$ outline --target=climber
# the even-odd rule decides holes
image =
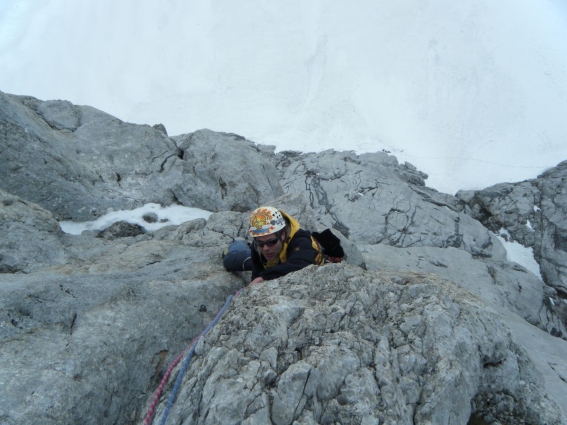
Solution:
[[[238,237],[223,253],[223,264],[228,271],[252,271],[252,284],[280,277],[292,271],[298,270],[311,264],[337,263],[342,261],[346,256],[341,246],[340,240],[329,228],[319,233],[301,229],[297,220],[282,211],[272,207],[260,207],[251,214],[249,235],[253,237],[253,242],[249,243]]]
[[[253,240],[251,252],[252,264],[252,278],[251,285],[283,276],[291,272],[299,270],[312,264],[323,265],[325,260],[320,246],[317,241],[313,239],[310,232],[301,228],[297,220],[284,212],[272,207],[260,207],[253,211],[250,217],[250,228],[249,233]]]

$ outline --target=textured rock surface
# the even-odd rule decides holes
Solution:
[[[488,304],[499,310],[506,309],[518,315],[531,324],[553,335],[567,339],[567,331],[562,309],[562,301],[554,290],[543,283],[540,279],[518,264],[483,258],[474,258],[467,252],[453,248],[418,247],[408,248],[398,248],[385,245],[359,245],[368,270],[394,271],[424,273],[434,273],[455,283],[481,298]]]
[[[350,264],[379,271],[369,273],[349,265],[312,268],[246,291],[235,302],[220,325],[201,345],[171,417],[189,423],[244,423],[357,423],[437,423],[466,424],[470,417],[488,423],[566,424],[567,388],[567,342],[551,335],[565,337],[566,306],[561,281],[564,271],[565,169],[564,164],[532,181],[452,197],[424,187],[425,174],[383,153],[359,155],[329,151],[318,154],[274,153],[274,147],[256,145],[239,136],[203,130],[169,139],[165,128],[128,124],[95,109],[62,102],[0,94],[0,424],[136,423],[169,364],[210,321],[229,294],[249,282],[247,273],[227,273],[221,265],[220,252],[233,238],[246,236],[248,211],[260,204],[274,204],[298,218],[304,227],[317,231],[331,226],[343,242]],[[149,202],[195,206],[215,212],[208,220],[195,220],[149,233],[126,223],[118,223],[102,232],[74,236],[62,234],[56,219],[91,220],[110,209],[125,209]],[[547,286],[520,266],[507,261],[503,245],[490,233],[504,225],[516,239],[535,248],[545,278],[555,286]]]
[[[62,237],[69,260],[66,264],[44,269],[40,272],[27,274],[0,274],[0,405],[0,424],[73,424],[130,423],[137,417],[148,393],[154,390],[167,366],[210,321],[228,296],[244,284],[239,277],[225,272],[219,260],[219,246],[227,242],[224,236],[204,229],[204,219],[174,227],[164,228],[152,236],[111,240],[79,236]]]
[[[54,219],[51,213],[36,205],[10,194],[0,190],[0,273],[15,273],[23,270],[30,271],[46,265],[63,263],[65,259],[64,249],[58,238],[59,233],[61,232],[59,224]]]
[[[208,130],[203,130],[190,134],[174,137],[178,147],[183,153],[182,161],[174,160],[171,164],[167,164],[166,171],[173,176],[191,174],[199,177],[199,183],[204,189],[199,193],[204,199],[200,200],[200,204],[212,211],[228,210],[239,211],[249,211],[270,199],[283,194],[273,162],[274,153],[265,149],[261,150],[253,143],[238,135],[218,133]],[[196,188],[179,179],[179,186],[175,188],[176,196],[182,204],[187,205],[194,202]],[[212,199],[216,201],[216,205],[208,206]],[[216,188],[214,192],[210,192],[212,188]]]
[[[169,424],[336,424],[378,424],[405,423],[466,424],[472,414],[488,423],[516,424],[521,423],[560,424],[566,421],[558,405],[543,394],[543,381],[524,351],[511,341],[505,328],[480,300],[450,283],[432,275],[365,272],[352,266],[331,265],[319,268],[311,267],[272,282],[252,287],[235,300],[223,318],[198,345],[195,358],[188,370],[168,419]],[[157,410],[157,418],[165,411],[163,403]]]
[[[458,203],[456,198],[436,192],[423,186],[423,175],[408,164],[398,165],[396,158],[382,153],[357,155],[347,152],[326,151],[319,154],[289,155],[281,154],[280,167],[283,173],[282,186],[287,193],[304,193],[306,200],[326,227],[334,228],[356,243],[375,244],[385,244],[400,247],[422,246],[451,247],[463,249],[476,256],[501,258],[504,253],[500,245],[480,223],[457,211]]]
[[[64,101],[43,102],[30,97],[8,95],[0,92],[0,188],[50,210],[58,220],[91,220],[113,209],[128,209],[151,202],[167,205],[176,203],[216,211],[231,209],[245,211],[268,199],[276,197],[283,193],[276,178],[277,174],[267,148],[261,152],[250,142],[238,137],[204,130],[179,138],[180,147],[160,129],[144,125],[128,124],[93,108],[85,106],[76,106]],[[250,151],[256,152],[257,156],[251,156]]]
[[[506,183],[497,185],[478,191],[460,191],[456,196],[469,206],[466,211],[496,233],[504,227],[515,240],[534,249],[534,255],[540,264],[542,276],[547,284],[556,288],[567,298],[567,160],[534,179],[518,183]]]

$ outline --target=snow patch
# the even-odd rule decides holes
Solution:
[[[175,205],[164,207],[154,203],[148,203],[141,207],[132,210],[111,212],[101,217],[94,221],[84,222],[60,221],[60,227],[66,233],[76,235],[80,235],[83,231],[88,230],[100,231],[105,229],[117,222],[122,221],[139,225],[147,231],[154,231],[166,226],[173,225],[178,225],[184,222],[200,218],[208,219],[212,213],[208,211],[196,208]],[[157,217],[157,222],[149,223],[143,219],[144,215],[154,213]]]
[[[543,281],[540,270],[540,267],[534,257],[532,248],[527,248],[515,241],[512,241],[507,229],[502,228],[495,236],[500,240],[507,252],[507,260],[519,264],[531,272]]]

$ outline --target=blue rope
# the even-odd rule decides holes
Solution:
[[[176,380],[174,387],[170,396],[165,410],[161,420],[160,425],[165,425],[169,412],[174,402],[182,380],[185,372],[189,364],[196,347],[201,338],[206,335],[209,330],[216,324],[230,303],[230,302],[233,297],[231,294],[227,299],[224,305],[213,320],[196,340],[188,353],[181,370]]]

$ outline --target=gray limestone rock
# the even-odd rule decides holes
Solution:
[[[369,244],[385,244],[400,247],[424,246],[453,247],[465,250],[475,256],[502,259],[504,252],[500,244],[495,244],[495,238],[477,221],[458,211],[457,199],[424,187],[408,177],[407,173],[415,173],[417,177],[424,178],[413,167],[406,165],[400,168],[395,158],[383,153],[356,155],[351,152],[326,151],[318,154],[313,153],[284,158],[281,162],[287,164],[282,179],[282,186],[287,193],[302,193],[324,226],[334,228],[354,242]]]
[[[233,240],[239,237],[248,238],[249,222],[249,212],[244,213],[232,211],[221,211],[223,212],[213,213],[206,222],[206,227],[211,230],[225,235],[229,237]]]
[[[29,272],[49,265],[65,263],[66,257],[64,249],[58,237],[61,230],[57,221],[55,221],[51,213],[36,205],[26,201],[16,196],[0,190],[0,273],[14,273],[22,271]]]
[[[211,211],[232,210],[246,211],[256,204],[283,194],[272,159],[274,155],[255,147],[253,143],[233,136],[204,130],[178,137],[180,147],[159,128],[125,123],[105,113],[87,106],[77,106],[65,101],[53,101],[43,102],[31,97],[10,95],[0,92],[0,188],[35,203],[52,212],[57,220],[91,220],[112,210],[129,209],[150,202],[166,205],[178,203]]]
[[[220,253],[233,239],[247,236],[249,211],[261,205],[273,205],[293,215],[308,231],[330,228],[341,240],[350,264],[316,266],[252,288],[237,297],[217,327],[200,343],[168,423],[317,424],[451,423],[487,423],[566,424],[567,388],[567,342],[554,336],[566,337],[565,263],[566,227],[565,162],[532,181],[449,195],[425,187],[426,174],[386,153],[356,155],[352,152],[274,153],[274,147],[255,144],[238,135],[201,130],[169,139],[163,126],[131,125],[90,107],[0,93],[0,406],[0,424],[136,423],[169,364],[212,319],[228,295],[249,282],[247,274],[225,272]],[[63,235],[56,220],[91,220],[110,210],[127,209],[149,202],[195,206],[214,212],[207,221],[199,219],[145,234],[121,222],[101,234]],[[491,232],[503,227],[526,246],[533,246],[548,287],[521,266],[507,261],[504,248]]]
[[[144,229],[140,226],[136,224],[132,224],[125,221],[120,221],[113,224],[99,233],[97,237],[102,237],[108,239],[114,239],[124,237],[133,237],[141,235],[145,233]]]
[[[153,213],[147,213],[142,216],[143,220],[148,223],[155,223],[158,221],[158,217],[157,214]]]
[[[366,272],[353,266],[328,265],[323,267],[310,267],[277,280],[254,286],[237,297],[216,326],[197,345],[195,355],[186,372],[167,420],[167,424],[394,424],[466,424],[471,417],[494,423],[565,424],[567,419],[557,402],[546,392],[543,378],[525,351],[516,344],[496,314],[468,292],[434,275]],[[156,411],[156,421],[161,420],[172,386],[171,384]]]
[[[470,253],[454,248],[419,247],[399,248],[383,245],[359,245],[362,255],[369,270],[391,271],[423,273],[434,273],[459,285],[478,297],[498,311],[507,310],[516,314],[531,324],[555,336],[567,339],[567,327],[561,307],[563,303],[556,293],[550,292],[545,284],[535,275],[516,263],[483,258],[473,258]]]
[[[527,247],[533,247],[534,256],[539,263],[544,281],[567,297],[567,162],[565,161],[534,179],[517,183],[503,183],[478,191],[461,191],[456,195],[466,206],[466,211],[494,232],[504,228],[508,231],[512,238]]]
[[[567,160],[556,167],[539,176],[536,181],[542,195],[541,206],[542,224],[540,256],[540,264],[542,276],[548,284],[560,291],[567,300]],[[538,252],[538,244],[535,244],[535,251]]]
[[[8,425],[132,423],[141,412],[146,396],[156,388],[168,365],[210,321],[227,297],[244,284],[238,277],[225,272],[218,258],[218,246],[226,242],[223,236],[205,229],[202,219],[179,228],[171,227],[160,232],[161,239],[147,235],[110,240],[81,236],[64,236],[61,241],[68,251],[68,263],[28,274],[0,274],[0,423]]]
[[[213,211],[231,210],[244,212],[253,209],[270,199],[283,194],[272,158],[274,156],[273,149],[270,155],[261,150],[253,143],[240,136],[232,134],[217,133],[209,130],[201,130],[194,133],[173,137],[178,147],[183,154],[181,158],[176,158],[170,163],[166,164],[166,173],[172,176],[191,174],[199,178],[199,185],[208,188],[200,193],[205,199],[201,200],[201,204],[207,209]],[[173,188],[177,199],[184,204],[195,197],[195,186],[180,183]]]

